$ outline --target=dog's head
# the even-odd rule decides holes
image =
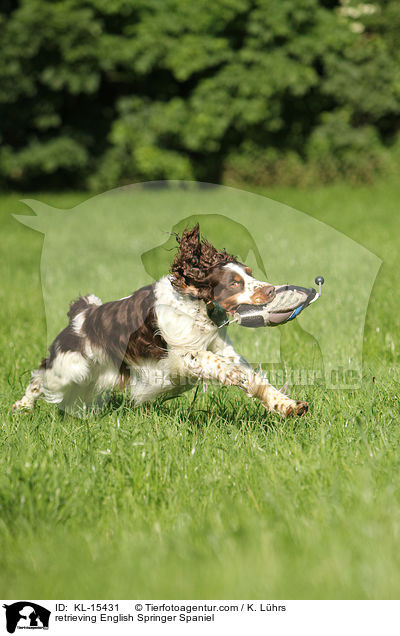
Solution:
[[[239,304],[262,305],[268,303],[274,298],[275,292],[274,286],[266,282],[260,281],[254,278],[250,268],[240,262],[232,255],[224,251],[218,250],[207,241],[200,238],[199,223],[194,228],[185,230],[181,236],[177,236],[179,250],[171,266],[171,278],[174,288],[182,294],[186,294],[205,301],[206,303],[212,301],[217,303],[227,311],[233,311]]]

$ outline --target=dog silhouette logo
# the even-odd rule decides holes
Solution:
[[[314,304],[312,311],[304,312],[294,321],[282,328],[250,330],[232,324],[229,336],[233,344],[250,363],[268,365],[268,371],[276,370],[293,384],[308,382],[306,373],[317,370],[327,389],[353,389],[361,387],[365,320],[374,282],[382,261],[366,248],[332,227],[298,210],[254,193],[224,186],[175,181],[132,185],[95,196],[68,210],[55,209],[41,201],[24,200],[36,215],[16,215],[18,222],[45,235],[40,262],[42,292],[46,317],[48,347],[65,325],[65,307],[79,293],[92,293],[101,298],[115,300],[168,274],[176,251],[176,235],[199,223],[202,235],[218,250],[225,249],[253,270],[256,278],[280,285],[288,283],[309,287],[317,274],[322,273],[328,284],[322,302]],[[297,371],[305,374],[296,378]]]
[[[51,612],[45,608],[37,604],[30,601],[20,601],[9,605],[5,604],[3,606],[6,611],[6,627],[8,632],[12,634],[15,632],[16,628],[21,629],[48,629],[49,621]]]

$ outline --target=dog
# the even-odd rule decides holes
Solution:
[[[104,303],[94,295],[80,297],[71,304],[68,314],[69,324],[55,339],[49,349],[49,354],[32,374],[23,397],[14,404],[14,409],[31,410],[39,397],[68,411],[79,401],[87,405],[110,389],[124,388],[129,390],[135,406],[161,396],[174,397],[201,381],[214,381],[226,386],[238,387],[250,397],[258,399],[267,411],[278,413],[286,418],[293,415],[302,416],[308,409],[307,402],[294,400],[272,386],[262,374],[256,372],[235,350],[226,333],[226,317],[240,305],[265,305],[275,297],[275,286],[254,277],[250,268],[225,251],[218,250],[206,240],[201,238],[199,224],[191,229],[187,229],[177,238],[178,250],[168,275],[120,300]]]

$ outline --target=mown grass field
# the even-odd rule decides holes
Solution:
[[[207,392],[187,393],[178,400],[146,405],[134,410],[116,397],[101,414],[81,420],[64,415],[55,407],[41,402],[33,413],[12,415],[11,408],[46,349],[46,328],[39,269],[43,237],[16,222],[9,213],[29,213],[16,194],[0,197],[1,232],[0,439],[0,597],[5,598],[268,598],[398,598],[400,594],[400,451],[398,274],[400,263],[399,183],[383,182],[371,187],[354,188],[342,185],[307,190],[273,189],[265,194],[315,216],[367,247],[384,260],[369,303],[364,335],[362,388],[352,391],[327,390],[320,386],[295,387],[292,394],[307,399],[312,406],[306,418],[284,422],[233,390],[209,388]],[[87,194],[37,194],[33,197],[67,209],[86,198]],[[295,329],[285,341],[287,355],[295,355],[299,345]],[[351,297],[340,300],[351,305]]]

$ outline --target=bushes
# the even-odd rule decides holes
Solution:
[[[344,177],[359,180],[370,179],[396,163],[399,152],[394,152],[400,107],[400,56],[397,44],[400,28],[400,10],[396,2],[382,0],[369,4],[323,0],[231,0],[186,2],[182,0],[51,0],[20,0],[17,7],[0,9],[0,44],[3,54],[0,63],[0,181],[18,188],[64,183],[101,189],[136,180],[173,178],[186,179],[300,183],[315,179],[330,180]]]

